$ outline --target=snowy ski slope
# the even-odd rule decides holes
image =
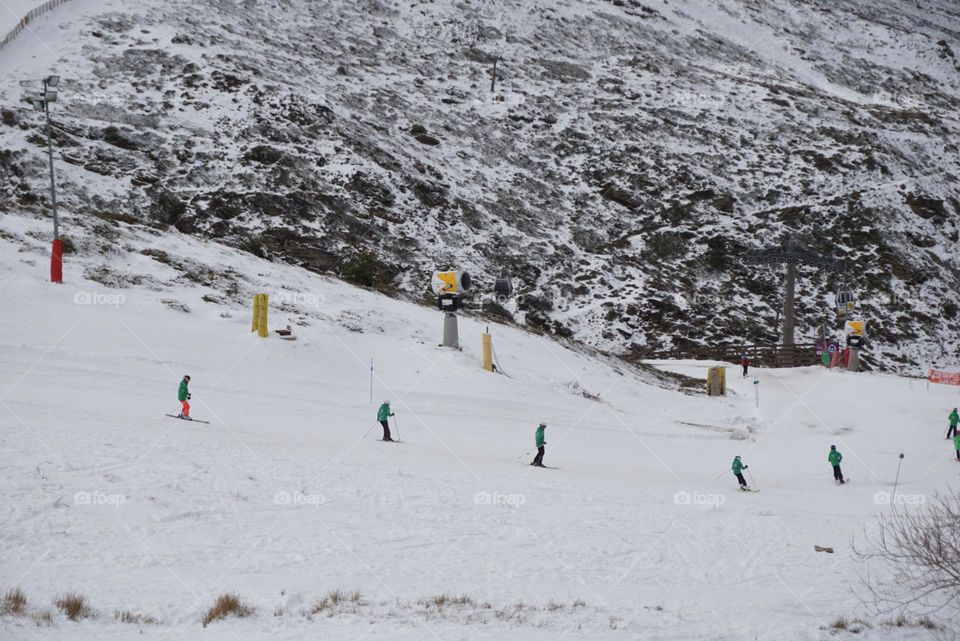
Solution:
[[[549,639],[764,640],[844,638],[822,629],[839,616],[861,616],[873,626],[855,639],[920,639],[918,628],[891,629],[859,607],[850,543],[887,504],[900,450],[906,453],[898,493],[914,502],[956,483],[959,470],[943,437],[947,413],[960,399],[955,390],[886,375],[855,375],[818,369],[759,371],[760,407],[755,409],[752,383],[730,369],[730,396],[715,400],[655,385],[651,374],[514,329],[490,325],[505,377],[479,368],[481,320],[461,317],[462,353],[439,348],[440,313],[211,243],[142,226],[105,223],[67,258],[65,285],[46,284],[48,222],[8,213],[0,219],[0,272],[5,310],[0,346],[0,481],[5,491],[0,542],[0,590],[21,586],[28,598],[29,616],[0,616],[0,639]],[[55,611],[52,625],[37,626],[31,618],[69,589],[86,595],[97,616],[74,623]],[[248,301],[258,291],[271,293],[271,327],[293,324],[297,342],[251,335]],[[200,625],[205,611],[222,592],[235,592],[255,609],[254,616]],[[184,373],[192,375],[193,414],[213,422],[199,426],[163,416],[177,409],[176,386]],[[377,443],[374,414],[384,397],[394,403],[402,444]],[[311,604],[335,588],[360,591],[362,599],[307,617]],[[728,465],[737,453],[749,464],[761,493],[739,494]],[[546,462],[559,470],[530,468],[534,427],[548,422]],[[851,485],[835,487],[826,458],[830,444],[838,444]],[[117,609],[154,617],[158,623],[137,625],[113,621]],[[660,363],[660,367],[700,377],[708,363]],[[439,594],[470,598],[440,607],[429,600]],[[370,357],[374,359],[374,404],[369,397]],[[814,553],[814,545],[834,546],[836,555]]]

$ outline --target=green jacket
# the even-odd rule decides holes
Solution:
[[[843,458],[841,453],[837,450],[831,450],[828,455],[828,460],[831,464],[831,465],[835,466],[839,465]]]
[[[746,466],[742,462],[740,458],[735,458],[732,464],[732,470],[735,475],[740,474]]]
[[[954,445],[956,450],[960,450],[960,434],[956,434],[953,439]]]
[[[540,447],[545,445],[545,432],[544,434],[545,428],[543,427],[538,427],[536,431],[535,437],[536,447]]]
[[[960,416],[955,409],[948,417],[949,422],[952,427],[957,427],[960,422]]]
[[[181,380],[179,387],[178,394],[178,400],[182,402],[187,400],[189,394],[187,381]]]
[[[389,416],[394,416],[394,413],[390,412],[390,407],[387,403],[383,403],[378,410],[377,421],[386,421]]]

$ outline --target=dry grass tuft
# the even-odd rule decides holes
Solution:
[[[78,593],[67,593],[57,597],[53,604],[72,621],[77,621],[81,619],[95,616],[95,612],[89,605],[84,596]]]
[[[457,596],[453,596],[446,594],[441,594],[426,599],[422,599],[418,602],[428,608],[432,606],[438,610],[442,610],[448,606],[458,606],[460,607],[477,605],[472,597],[465,595]]]
[[[20,615],[24,614],[27,601],[26,596],[20,588],[15,588],[7,591],[3,598],[2,604],[0,604],[0,613],[11,615]]]
[[[155,625],[159,623],[157,619],[151,616],[143,615],[129,611],[118,611],[113,614],[116,620],[123,623]]]
[[[834,630],[847,630],[849,626],[848,620],[844,617],[840,616],[830,623],[828,627]]]
[[[52,625],[53,621],[53,616],[51,610],[47,610],[36,614],[32,616],[33,620],[38,627],[43,626],[48,626]]]
[[[327,611],[334,610],[340,606],[348,603],[356,605],[363,605],[362,594],[358,591],[346,592],[340,589],[335,589],[330,591],[322,598],[314,603],[308,611],[309,616]]]
[[[838,617],[827,626],[827,629],[834,630],[843,630],[854,634],[858,634],[872,627],[870,623],[858,618],[848,620],[847,618],[842,616]]]
[[[250,615],[254,612],[253,608],[242,603],[238,595],[234,594],[222,594],[217,599],[212,607],[207,611],[202,620],[203,627],[206,627],[209,623],[223,619],[229,616],[245,617]]]

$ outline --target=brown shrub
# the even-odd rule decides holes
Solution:
[[[251,615],[254,611],[252,607],[248,606],[241,602],[239,596],[235,594],[222,594],[217,599],[212,607],[207,611],[202,620],[203,627],[206,627],[209,623],[223,619],[229,616],[245,617]]]

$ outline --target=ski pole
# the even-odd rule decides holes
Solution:
[[[379,425],[379,423],[372,424],[364,434],[362,438],[363,440],[375,426]]]
[[[751,483],[752,484],[754,488],[759,489],[758,485],[756,483],[751,471],[747,468],[748,473],[750,477]]]
[[[396,416],[394,416],[394,424],[397,434],[398,439],[396,440],[401,440],[399,431],[399,427],[398,420]]]
[[[905,455],[901,452],[899,455],[898,468],[894,486],[893,494],[893,498],[891,501],[891,505],[895,504],[896,491],[899,479],[901,469],[902,461]]]

